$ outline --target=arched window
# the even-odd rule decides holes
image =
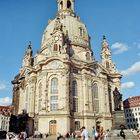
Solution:
[[[90,53],[88,51],[86,54],[86,60],[89,61],[90,59]]]
[[[75,121],[75,130],[80,130],[81,126],[80,128],[80,121]]]
[[[57,51],[58,51],[58,47],[57,44],[54,44],[54,49],[52,50]]]
[[[98,98],[98,87],[96,83],[92,85],[94,86],[92,88],[93,92],[93,96],[94,98]]]
[[[53,78],[51,81],[51,94],[57,94],[58,92],[58,79],[57,78]]]
[[[92,87],[92,100],[93,104],[92,102],[93,106],[93,110],[97,113],[99,113],[99,98],[98,91],[98,87],[96,83],[94,83]]]
[[[82,38],[83,34],[83,31],[82,27],[79,27],[79,34]]]
[[[109,68],[110,66],[109,62],[106,62],[106,68]]]
[[[74,80],[72,83],[72,94],[73,96],[77,96],[77,82]]]
[[[50,110],[53,111],[57,111],[58,109],[58,96],[53,94],[57,94],[58,92],[58,79],[57,78],[53,78],[51,81],[51,93],[52,95],[50,97]]]
[[[71,9],[71,4],[70,0],[68,0],[67,3],[67,8],[70,9]]]
[[[60,4],[60,10],[64,9],[63,8],[63,1],[61,1]]]
[[[38,111],[42,110],[41,109],[41,105],[42,97],[42,83],[39,83],[39,88],[38,86],[39,94],[38,107]]]

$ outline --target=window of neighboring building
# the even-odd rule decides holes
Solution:
[[[134,125],[133,125],[135,129],[136,127],[135,123]]]
[[[80,130],[81,126],[80,128],[80,121],[75,121],[75,130]]]
[[[131,123],[131,128],[133,128],[133,125]]]
[[[98,91],[98,87],[96,83],[94,83],[92,87],[92,96],[93,108],[95,112],[99,113],[99,98]]]

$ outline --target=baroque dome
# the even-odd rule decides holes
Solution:
[[[48,45],[51,46],[52,36],[52,34],[54,30],[57,19],[59,19],[59,21],[62,26],[62,30],[61,30],[64,36],[66,36],[67,35],[71,43],[71,44],[76,45],[83,47],[90,48],[90,42],[89,35],[86,28],[86,25],[84,24],[80,21],[80,17],[78,16],[76,16],[72,14],[68,14],[64,13],[60,15],[59,16],[59,11],[57,17],[53,20],[52,21],[50,20],[48,21],[48,25],[44,31],[42,39],[42,48],[44,48],[48,46]],[[70,11],[68,8],[68,12]]]

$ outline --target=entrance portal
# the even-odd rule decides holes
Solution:
[[[49,124],[49,130],[51,135],[56,135],[56,124],[57,124],[56,120],[51,120]]]

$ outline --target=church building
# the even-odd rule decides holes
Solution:
[[[81,22],[80,17],[76,16],[74,8],[75,0],[57,0],[58,6],[58,10],[56,18],[48,21],[48,25],[43,33],[41,46],[38,52],[33,57],[33,53],[31,42],[26,50],[22,63],[21,69],[12,82],[13,86],[13,113],[16,115],[21,114],[24,109],[34,120],[34,129],[42,133],[49,133],[54,135],[58,132],[64,134],[69,131],[71,132],[79,130],[83,125],[91,132],[92,127],[99,123],[106,129],[112,129],[113,119],[112,115],[114,110],[114,103],[113,92],[116,88],[121,92],[121,81],[122,75],[117,70],[112,60],[111,52],[105,36],[103,36],[100,55],[101,57],[101,64],[96,60],[90,42],[90,38],[85,24]]]

